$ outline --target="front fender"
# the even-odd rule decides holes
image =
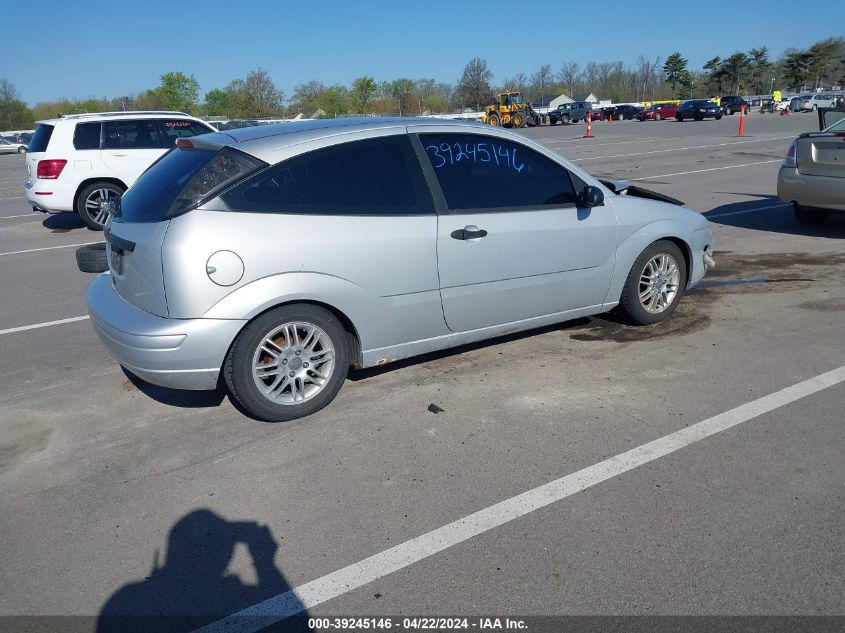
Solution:
[[[709,242],[707,237],[712,237],[709,228],[705,223],[704,229],[696,230],[683,221],[663,219],[636,228],[626,238],[623,233],[625,226],[620,226],[620,236],[621,242],[617,247],[617,266],[606,297],[605,304],[617,304],[629,273],[639,255],[653,242],[663,239],[671,239],[681,244],[689,264],[687,286],[703,277],[703,249],[705,245],[712,244],[712,238]],[[698,235],[704,231],[707,235]]]

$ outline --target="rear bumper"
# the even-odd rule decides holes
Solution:
[[[64,183],[58,179],[54,180],[42,179],[31,179],[25,184],[26,196],[31,205],[44,211],[52,213],[61,212],[71,212],[75,211],[73,202],[76,190],[75,186]]]
[[[152,384],[178,389],[199,390],[214,389],[226,354],[232,341],[245,324],[245,320],[199,319],[171,319],[155,316],[127,303],[117,295],[112,286],[110,273],[104,273],[93,280],[87,291],[88,310],[94,327],[105,346],[123,367]]]
[[[789,203],[795,202],[802,206],[840,212],[845,212],[845,177],[840,178],[829,176],[815,176],[803,174],[793,167],[781,167],[778,174],[777,187],[778,196],[782,202]]]

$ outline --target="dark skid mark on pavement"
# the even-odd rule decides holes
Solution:
[[[710,318],[707,314],[707,306],[724,295],[754,292],[782,292],[805,287],[816,279],[809,276],[786,276],[784,272],[823,266],[834,266],[845,264],[845,254],[833,253],[810,254],[806,253],[770,253],[758,255],[737,255],[730,252],[717,252],[715,256],[717,268],[708,272],[705,282],[685,294],[674,315],[664,322],[649,326],[639,326],[627,325],[615,312],[594,317],[578,331],[572,334],[570,338],[581,341],[611,341],[621,343],[651,340],[696,332],[704,329],[710,325]],[[807,306],[808,309],[829,310],[845,310],[845,300],[835,300],[833,307]],[[817,274],[822,271],[815,270],[814,277],[825,276]]]

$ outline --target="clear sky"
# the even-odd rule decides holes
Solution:
[[[497,81],[521,72],[529,75],[546,62],[556,71],[565,60],[634,63],[638,55],[664,58],[677,49],[698,69],[708,58],[766,45],[774,58],[788,47],[803,48],[826,37],[844,34],[839,20],[823,20],[814,4],[782,0],[705,2],[702,9],[675,0],[552,0],[520,2],[413,0],[288,1],[182,0],[41,0],[35,2],[2,0],[3,29],[0,38],[0,77],[11,81],[28,104],[65,97],[113,97],[157,86],[161,73],[179,70],[197,77],[203,94],[259,67],[266,69],[278,87],[290,97],[295,86],[310,80],[347,84],[364,73],[381,80],[428,77],[454,83],[471,57],[485,57]]]

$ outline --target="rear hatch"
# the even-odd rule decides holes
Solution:
[[[796,165],[799,173],[807,175],[845,178],[845,133],[814,133],[799,138],[796,156]]]
[[[39,161],[43,159],[54,130],[54,125],[47,123],[39,123],[28,145],[28,150],[26,156],[26,162],[28,178],[29,183],[34,185],[37,175],[37,166]]]
[[[169,317],[162,265],[167,230],[172,218],[187,212],[265,163],[231,148],[221,148],[194,140],[180,139],[177,146],[152,165],[122,197],[106,229],[107,248],[110,272],[115,290],[128,303],[153,314],[164,317]]]

